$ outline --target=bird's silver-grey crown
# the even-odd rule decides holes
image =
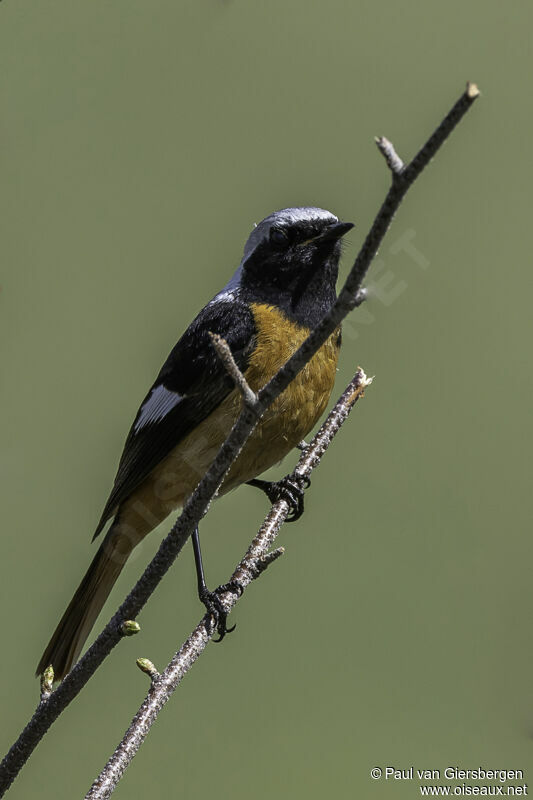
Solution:
[[[307,222],[311,223],[315,221],[320,222],[333,224],[339,221],[337,217],[330,212],[324,209],[315,207],[298,207],[283,209],[272,213],[255,226],[245,244],[243,257],[241,265],[246,261],[255,250],[261,242],[268,238],[272,227],[285,227],[296,224],[300,222]]]
[[[246,242],[242,259],[238,268],[223,289],[213,298],[212,302],[231,300],[238,296],[243,268],[246,261],[259,245],[263,241],[269,237],[272,226],[284,227],[301,222],[311,222],[318,221],[333,224],[339,222],[338,218],[330,212],[324,209],[315,207],[296,207],[283,209],[270,214],[254,227]]]

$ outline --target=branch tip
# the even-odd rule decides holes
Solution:
[[[474,100],[480,96],[480,91],[478,87],[475,83],[468,81],[466,85],[466,93],[469,99]]]
[[[360,385],[364,388],[366,388],[371,385],[375,377],[375,376],[368,377],[365,372],[363,368],[359,366],[357,369],[357,378]]]
[[[393,145],[386,137],[382,136],[380,137],[375,137],[375,141],[378,148],[384,157],[389,168],[395,177],[401,175],[405,168],[404,162],[402,160],[397,154]]]
[[[348,399],[349,405],[353,405],[358,399],[364,398],[366,388],[371,385],[374,379],[374,376],[368,377],[362,368],[358,367],[355,378],[353,389]]]

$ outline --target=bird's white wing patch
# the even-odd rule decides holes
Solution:
[[[153,389],[149,397],[142,406],[134,427],[136,433],[142,428],[149,424],[156,422],[162,419],[179,403],[183,396],[178,393],[166,389],[162,384]]]

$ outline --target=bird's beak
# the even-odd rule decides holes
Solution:
[[[330,226],[322,233],[318,236],[310,240],[318,243],[334,241],[340,238],[350,231],[354,227],[354,223],[348,222],[339,222]]]
[[[298,243],[297,247],[302,247],[307,245],[312,242],[320,244],[324,242],[331,242],[336,240],[343,236],[354,227],[354,223],[346,222],[340,222],[331,225],[321,233],[306,240]]]

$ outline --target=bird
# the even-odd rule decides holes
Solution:
[[[96,554],[41,657],[35,674],[40,675],[51,665],[58,681],[71,670],[114,584],[134,547],[172,512],[183,506],[209,467],[242,409],[243,399],[214,348],[210,334],[219,334],[225,341],[252,391],[259,391],[299,347],[334,304],[343,236],[355,226],[318,207],[293,207],[273,212],[254,227],[246,242],[241,262],[228,283],[205,305],[174,346],[140,406],[127,437],[112,488],[92,541],[110,525]],[[339,326],[265,412],[224,479],[218,497],[245,483],[261,488],[270,498],[285,496],[291,504],[293,519],[302,512],[301,488],[261,480],[256,477],[280,461],[313,429],[327,406],[334,383],[341,341]],[[209,591],[205,580],[197,525],[192,534],[199,596],[216,624],[220,640],[228,631],[219,590]]]

